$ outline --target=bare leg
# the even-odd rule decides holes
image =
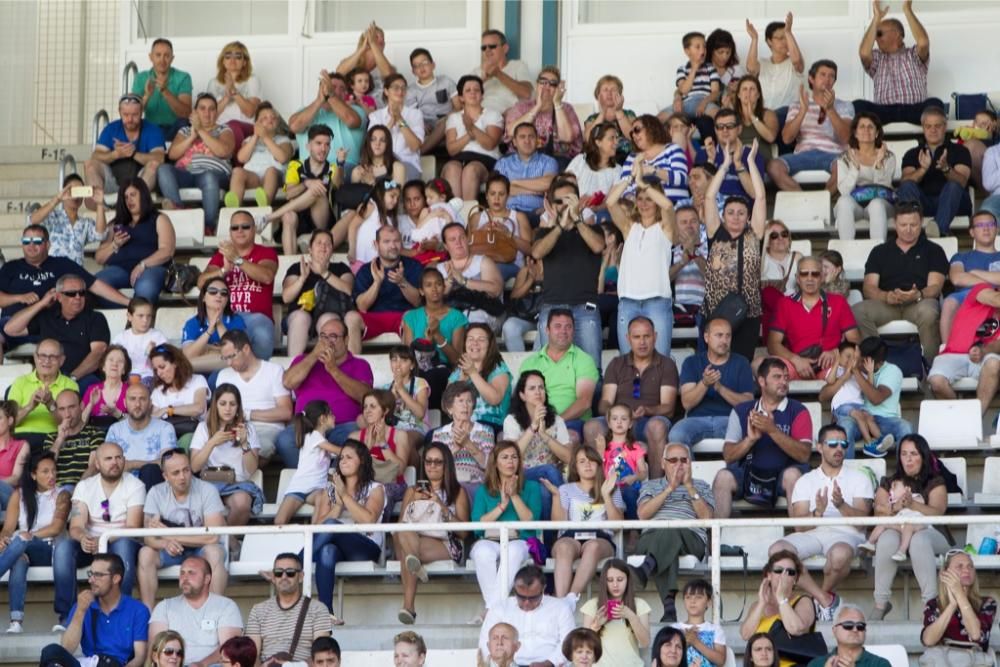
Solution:
[[[287,211],[281,217],[281,237],[282,253],[288,255],[296,253],[296,244],[298,224],[298,212]]]
[[[866,411],[863,411],[863,419],[866,423],[866,427],[871,434],[872,439],[877,439],[881,437],[881,431],[874,417]]]
[[[478,199],[481,184],[485,181],[488,175],[487,171],[484,165],[478,162],[471,162],[463,168],[461,177],[463,197],[464,200],[474,200]]]
[[[420,536],[415,533],[392,533],[395,553],[401,565],[400,569],[403,588],[403,608],[411,612],[415,612],[415,598],[418,581],[415,575],[409,571],[405,564],[406,556],[415,555],[419,548]]]
[[[614,550],[611,544],[602,539],[593,539],[584,544],[574,577],[570,592],[579,595],[583,592],[596,573],[599,561],[614,555]]]
[[[137,578],[142,603],[152,610],[154,605],[158,586],[158,572],[160,557],[158,550],[148,546],[143,546],[140,550],[138,557]]]
[[[957,396],[956,392],[952,388],[948,377],[941,375],[931,375],[928,379],[934,397],[938,399],[947,400],[954,400]],[[942,319],[942,327],[944,326]]]
[[[916,526],[912,524],[905,524],[900,526],[901,537],[898,551],[904,554],[908,551],[911,540],[915,532],[919,529],[925,528],[925,526]]]
[[[288,315],[287,322],[288,333],[287,336],[287,348],[288,356],[293,358],[304,353],[308,344],[309,334],[310,336],[311,315],[303,310],[299,309],[292,312]]]
[[[553,555],[555,562],[554,578],[555,582],[555,596],[562,599],[569,592],[571,581],[573,577],[573,563],[580,555],[582,548],[578,541],[570,537],[563,537],[558,540],[553,547]]]
[[[281,181],[281,175],[279,171],[273,167],[269,167],[266,171],[264,176],[262,185],[264,189],[269,204],[275,201],[274,200]]]
[[[885,526],[877,526],[872,529],[869,535],[867,541],[873,544],[875,544],[880,536],[885,532]]]
[[[139,177],[144,181],[151,192],[155,191],[157,186],[156,172],[161,163],[155,160],[149,160],[139,172]]]
[[[225,553],[221,545],[217,543],[210,545],[206,545],[203,549],[203,554],[205,558],[209,563],[212,575],[211,588],[211,592],[224,596],[228,582],[228,572],[225,560]]]
[[[767,170],[772,179],[781,191],[801,191],[801,186],[790,176],[788,166],[781,159],[773,159],[767,165]]]
[[[425,155],[432,152],[440,144],[445,140],[446,132],[446,127],[447,117],[438,120],[430,131],[426,133],[424,141],[421,147],[421,154]]]
[[[940,330],[941,340],[947,342],[953,323],[953,319],[961,304],[956,299],[950,298],[944,298],[941,305],[940,326]]]
[[[982,413],[985,414],[988,407],[996,394],[1000,380],[1000,360],[994,358],[990,358],[983,362],[977,387],[977,398],[980,400]]]
[[[982,141],[977,139],[965,140],[964,145],[970,153],[972,167],[971,172],[971,176],[974,184],[982,188],[982,165],[986,147]]]
[[[446,163],[442,169],[441,176],[447,182],[457,197],[465,198],[462,186],[462,176],[463,166],[458,162],[453,160]]]
[[[832,595],[839,585],[850,573],[850,567],[854,552],[853,548],[845,543],[835,543],[826,554],[827,561],[824,569],[823,590],[828,592]]]
[[[657,419],[650,419],[647,423],[645,433],[648,443],[649,478],[654,479],[663,476],[662,461],[662,457],[666,447],[667,433],[665,422]]]
[[[250,495],[244,492],[240,491],[230,495],[225,499],[225,503],[229,510],[227,521],[227,525],[232,526],[246,526],[251,513],[252,505],[252,500]],[[237,551],[239,543],[236,534],[230,537],[230,553]]]
[[[345,323],[348,329],[348,347],[350,352],[356,355],[360,355],[362,351],[362,343],[365,326],[363,320],[358,312],[354,311],[349,311],[345,317]]]
[[[251,179],[256,180],[256,174],[249,172],[242,167],[235,167],[231,176],[229,189],[235,196],[239,203],[242,203],[247,186],[256,187],[256,184],[252,184]]]
[[[304,503],[297,496],[291,495],[285,495],[280,505],[274,520],[274,524],[278,526],[287,524]]]
[[[864,417],[868,414],[862,410],[852,410],[849,414],[856,422],[863,441],[867,443],[873,439],[870,431],[868,422]]]
[[[349,210],[335,223],[331,232],[333,239],[333,245],[335,249],[340,247],[349,236],[349,230],[354,219],[358,218],[357,212]]]
[[[716,502],[715,511],[716,518],[729,518],[731,515],[732,499],[736,489],[736,481],[732,474],[727,470],[723,469],[718,472],[715,477],[712,485],[713,493]]]

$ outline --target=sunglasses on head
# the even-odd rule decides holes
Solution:
[[[770,240],[775,240],[779,238],[790,238],[790,232],[786,230],[782,231],[776,231],[770,232],[769,237]]]
[[[69,290],[61,292],[61,294],[70,298],[83,297],[87,294],[86,290]]]
[[[849,631],[854,631],[865,632],[867,627],[867,623],[860,621],[846,621],[838,624],[837,625],[842,628]]]
[[[275,579],[284,577],[291,578],[295,578],[301,570],[297,568],[275,568],[271,571]]]
[[[22,237],[21,240],[22,245],[40,245],[44,243],[45,239],[41,237]]]
[[[119,99],[119,104],[126,102],[139,104],[142,105],[142,98],[134,93],[129,93],[122,95]]]
[[[842,449],[847,450],[850,443],[845,439],[837,439],[833,440],[825,440],[824,444],[829,447],[835,447],[840,446]]]
[[[798,572],[796,568],[792,567],[784,567],[776,566],[771,568],[771,572],[775,574],[780,575],[787,573],[788,575],[793,577],[797,576]]]

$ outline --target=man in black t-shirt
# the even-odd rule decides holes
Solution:
[[[83,277],[67,273],[56,281],[56,287],[34,304],[20,311],[3,326],[4,335],[18,337],[29,334],[59,341],[64,349],[65,359],[61,367],[61,372],[78,383],[82,396],[90,385],[98,381],[96,374],[105,351],[110,341],[110,333],[106,318],[99,312],[86,309],[86,283]]]
[[[947,139],[947,118],[942,109],[928,106],[920,116],[924,139],[919,145],[907,151],[902,159],[902,180],[897,191],[897,201],[902,202],[919,202],[927,214],[933,215],[940,234],[947,234],[956,215],[971,215],[972,204],[967,190],[971,169],[971,157],[968,149]]]
[[[532,256],[539,260],[544,259],[545,275],[538,322],[541,345],[547,344],[546,325],[549,311],[554,308],[566,308],[572,312],[575,326],[574,343],[594,358],[597,369],[601,369],[602,325],[598,305],[597,282],[601,264],[601,255],[605,247],[604,236],[599,227],[586,224],[581,217],[578,186],[570,180],[560,179],[551,185],[545,201],[547,225],[540,227],[532,248]]]

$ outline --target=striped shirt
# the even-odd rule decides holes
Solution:
[[[650,519],[655,520],[675,520],[698,519],[693,507],[693,501],[685,486],[680,486],[669,495]],[[639,507],[648,500],[655,497],[666,489],[667,485],[666,479],[662,477],[646,481],[642,485],[638,501]],[[708,483],[695,478],[692,482],[696,492],[714,511],[715,505],[714,495]],[[704,527],[691,529],[702,541],[707,543],[707,535]]]
[[[847,145],[838,139],[831,121],[827,114],[818,104],[811,100],[808,107],[805,118],[801,124],[794,152],[817,151],[839,154],[847,150]],[[854,108],[852,103],[837,99],[835,103],[835,109],[840,117],[848,120],[854,118]],[[797,100],[789,106],[786,124],[790,122],[801,113],[801,104]],[[821,111],[823,122],[819,123]]]
[[[916,45],[889,54],[877,49],[873,51],[871,63],[865,72],[874,80],[874,101],[878,104],[915,104],[923,102],[927,97],[927,79],[928,63],[921,60],[918,55]]]
[[[688,93],[684,95],[684,99],[703,97],[712,93],[712,84],[715,83],[722,87],[722,80],[715,68],[708,63],[704,63],[698,70],[692,83],[692,86]],[[678,67],[676,73],[675,84],[679,86],[681,82],[687,78],[691,70],[691,63],[687,62],[683,65]]]
[[[666,178],[661,181],[665,195],[674,203],[690,196],[688,185],[689,166],[683,149],[674,144],[667,144],[661,152],[651,160],[643,160],[644,164],[652,168],[647,171],[664,169],[668,171]],[[621,179],[630,179],[632,174],[632,166],[638,154],[632,154],[627,159],[622,168]],[[635,186],[631,183],[624,196],[634,196]]]
[[[58,453],[57,482],[58,486],[73,485],[78,483],[88,468],[90,454],[105,441],[105,432],[89,424],[84,426],[77,435],[69,436],[60,448]],[[45,450],[53,449],[57,433],[52,433],[46,436],[44,446]]]
[[[253,606],[248,617],[244,634],[261,638],[261,650],[260,654],[262,661],[278,652],[289,651],[304,597],[300,597],[299,602],[287,609],[280,608],[276,598],[272,597]],[[305,662],[309,660],[312,641],[316,636],[330,636],[332,629],[330,616],[325,606],[317,600],[311,600],[305,616],[300,639],[293,655],[295,661]]]

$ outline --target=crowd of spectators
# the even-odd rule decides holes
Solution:
[[[915,323],[935,397],[953,398],[955,380],[974,378],[984,414],[997,389],[1000,364],[996,194],[971,219],[972,250],[949,259],[929,237],[950,233],[955,216],[973,214],[967,186],[979,162],[985,188],[996,181],[997,153],[949,140],[944,105],[926,93],[930,40],[908,1],[902,11],[916,45],[906,47],[904,25],[876,0],[859,58],[876,87],[873,101],[837,98],[837,62],[805,59],[789,16],[764,30],[771,56],[761,59],[754,25],[744,74],[727,31],[685,34],[672,104],[655,116],[627,110],[622,80],[604,75],[593,89],[597,112],[578,119],[558,67],[545,66],[534,80],[498,30],[482,33],[480,66],[456,82],[439,74],[427,48],[410,53],[411,82],[385,57],[385,33],[373,23],[334,71],[322,70],[316,98],[287,120],[266,99],[245,44],[232,42],[218,55],[218,74],[196,95],[189,75],[172,67],[173,46],[161,38],[83,169],[33,215],[22,235],[24,257],[0,267],[0,323],[6,348],[34,342],[34,370],[16,379],[0,407],[0,575],[10,571],[10,633],[22,632],[28,565],[51,565],[58,641],[43,651],[42,664],[79,665],[73,651],[126,665],[307,662],[317,667],[339,665],[340,648],[330,631],[347,621],[333,605],[337,562],[377,560],[390,549],[401,565],[403,625],[417,622],[417,592],[433,561],[472,562],[482,598],[481,664],[640,664],[647,647],[657,665],[723,664],[726,635],[707,616],[715,590],[705,581],[679,582],[679,557],[707,555],[706,529],[658,527],[628,537],[637,567],[615,558],[614,537],[603,531],[520,531],[508,541],[505,579],[496,532],[319,533],[310,554],[282,553],[264,574],[276,593],[243,617],[226,594],[229,562],[239,558],[243,540],[235,536],[117,538],[100,554],[97,539],[108,529],[239,526],[263,520],[285,525],[308,511],[314,524],[728,518],[739,499],[770,507],[785,496],[790,518],[943,515],[949,474],[899,410],[903,371],[889,359],[877,328],[895,319]],[[922,661],[968,641],[973,657],[986,651],[996,602],[979,592],[971,560],[933,526],[901,524],[864,531],[847,525],[798,530],[772,543],[757,598],[740,625],[748,665],[790,664],[771,628],[799,638],[832,621],[836,646],[810,665],[885,664],[864,650],[865,615],[837,593],[859,551],[873,554],[875,622],[888,616],[898,563],[910,560],[925,604]],[[828,172],[839,236],[851,240],[864,217],[877,244],[867,259],[861,300],[848,303],[841,255],[795,253],[787,225],[767,218],[767,185],[796,191],[798,171]],[[197,313],[177,332],[155,328],[155,315],[178,245],[168,211],[183,206],[181,187],[200,188],[207,230],[215,230],[221,204],[270,206],[282,188],[288,202],[260,218],[238,210],[197,282]],[[259,471],[271,461],[296,470],[276,517],[264,517]],[[791,380],[816,380],[834,418],[817,433],[807,407],[788,395]],[[363,343],[384,333],[401,336],[389,355],[392,380],[377,388]],[[693,445],[720,438],[725,466],[710,480],[695,477]],[[921,125],[920,144],[900,157],[887,148],[884,125],[900,121]],[[858,441],[868,457],[895,453],[896,472],[877,480],[848,464]],[[424,664],[422,637],[405,631],[394,639],[396,665]],[[129,327],[116,335],[88,301],[127,308]],[[697,351],[678,366],[671,355],[680,328],[696,328]],[[158,601],[158,568],[179,564],[179,595]],[[651,637],[651,607],[638,594],[651,578],[661,602],[663,630]],[[316,562],[316,600],[302,596],[303,557]],[[512,373],[500,351],[522,351],[533,328],[536,346]],[[443,156],[440,179],[420,172],[424,154]],[[83,269],[84,245],[97,241],[97,275]],[[272,239],[286,256],[308,251],[281,276]],[[552,588],[539,566],[547,545],[556,564]],[[813,579],[801,561],[825,556],[822,580]],[[273,293],[287,309],[277,341]],[[77,567],[88,566],[88,588],[76,594]],[[94,196],[74,199],[70,190],[86,182]],[[286,367],[269,360],[283,346],[291,360]],[[579,600],[597,574],[600,582],[592,600]],[[430,411],[441,409],[444,424],[432,430]],[[103,198],[118,192],[113,220]],[[462,201],[481,201],[465,220]],[[605,346],[621,354],[603,364]],[[347,263],[333,260],[346,242]]]

